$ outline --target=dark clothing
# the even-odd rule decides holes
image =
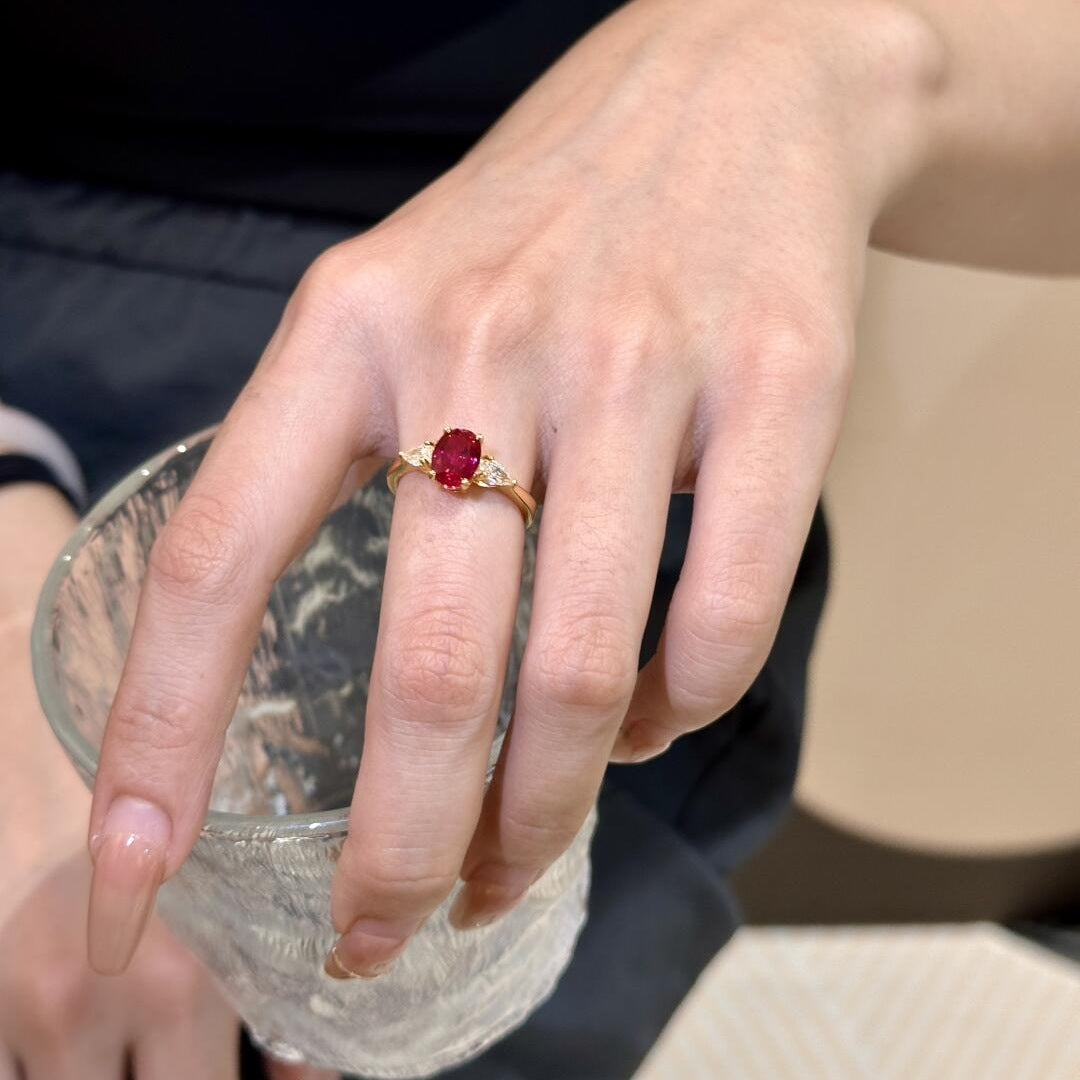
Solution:
[[[79,457],[94,496],[164,445],[220,419],[249,374],[302,270],[320,250],[371,223],[452,161],[538,72],[610,7],[600,3],[441,4],[426,20],[405,4],[394,19],[356,4],[315,11],[267,3],[249,6],[132,4],[118,23],[109,19],[116,5],[74,7],[38,0],[18,14],[35,31],[18,43],[24,62],[8,71],[36,70],[21,99],[41,98],[43,115],[20,125],[3,152],[12,171],[0,175],[0,399],[39,415],[58,429]],[[817,514],[775,646],[759,678],[734,710],[649,764],[610,768],[601,797],[589,918],[574,959],[554,995],[524,1026],[452,1076],[458,1080],[626,1080],[695,979],[733,931],[738,917],[725,877],[770,833],[789,800],[798,755],[807,659],[825,591],[828,553],[821,514]],[[675,496],[642,659],[652,653],[685,550],[693,497]]]
[[[309,6],[278,0],[187,0],[182,4],[119,0],[73,5],[64,0],[13,0],[17,47],[0,67],[0,86],[10,107],[0,159],[53,176],[72,176],[133,189],[338,217],[362,223],[379,219],[452,164],[565,49],[618,5],[614,0],[445,0],[436,3],[340,3]]]

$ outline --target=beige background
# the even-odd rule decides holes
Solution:
[[[876,838],[930,850],[1000,852],[1032,849],[1080,840],[1080,280],[1040,279],[926,264],[874,253],[860,323],[858,367],[848,417],[826,489],[834,546],[833,584],[814,664],[808,728],[798,796],[804,806],[829,820]]]

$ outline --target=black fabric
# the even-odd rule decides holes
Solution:
[[[359,222],[380,218],[451,165],[568,46],[618,5],[612,0],[471,0],[304,5],[280,0],[243,0],[225,5],[208,0],[172,4],[130,0],[102,0],[74,5],[65,0],[8,0],[11,44],[0,70],[5,137],[0,143],[0,164],[45,176],[73,176],[137,190],[296,211],[316,211]]]
[[[78,502],[73,492],[62,482],[53,469],[39,458],[19,453],[0,452],[0,487],[10,484],[30,481],[48,484],[56,488],[71,504],[74,509],[79,510]]]
[[[0,397],[54,425],[74,448],[95,497],[147,455],[221,417],[255,364],[300,273],[320,250],[356,230],[352,223],[127,193],[71,181],[48,182],[13,173],[0,176]],[[626,1080],[695,979],[733,930],[738,916],[726,882],[726,873],[767,836],[788,803],[797,760],[807,659],[825,591],[828,558],[824,522],[817,514],[774,647],[756,683],[734,710],[705,729],[677,741],[668,753],[644,765],[611,767],[601,795],[589,919],[575,958],[553,997],[525,1025],[474,1062],[450,1074],[457,1080]],[[671,500],[667,532],[642,659],[652,653],[682,563],[693,509],[692,495],[676,495]]]

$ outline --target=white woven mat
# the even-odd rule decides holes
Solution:
[[[1080,1080],[1080,967],[989,924],[958,926],[794,929],[743,929],[708,969],[640,1070],[636,1080]]]

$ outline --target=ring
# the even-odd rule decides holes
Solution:
[[[495,489],[509,498],[522,513],[526,528],[531,527],[538,505],[531,494],[514,480],[500,463],[482,451],[483,436],[467,429],[446,427],[437,442],[426,441],[414,449],[400,451],[387,472],[387,483],[391,492],[395,492],[400,478],[410,471],[422,472],[438,482],[444,490],[460,493],[472,486]]]

